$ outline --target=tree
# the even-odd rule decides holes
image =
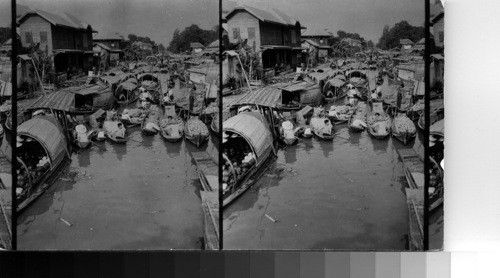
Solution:
[[[191,44],[189,43],[198,42],[206,46],[210,43],[214,41],[218,38],[218,26],[214,27],[210,30],[205,30],[201,29],[198,25],[194,24],[193,25],[186,27],[181,33],[179,29],[176,29],[174,32],[173,37],[169,44],[168,50],[175,53],[183,52],[189,50]]]
[[[409,39],[415,43],[424,37],[425,31],[424,26],[411,26],[408,22],[404,20],[398,23],[397,23],[391,28],[386,25],[383,30],[382,35],[377,46],[382,49],[391,49],[399,46],[400,39]]]
[[[137,36],[138,35],[130,34],[128,36],[129,41],[133,42],[137,41]]]

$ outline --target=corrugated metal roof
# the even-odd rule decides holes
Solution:
[[[335,72],[327,70],[328,71],[320,72],[313,72],[308,74],[309,77],[316,81],[325,80],[331,78]]]
[[[309,87],[314,86],[314,84],[304,81],[296,83],[295,83],[281,87],[281,89],[290,92],[300,91],[304,90]]]
[[[18,134],[28,136],[33,138],[43,145],[47,151],[53,164],[59,163],[64,157],[66,153],[66,139],[60,126],[56,119],[52,116],[37,116],[19,125],[17,129]]]
[[[37,10],[29,10],[22,16],[18,20],[19,24],[27,17],[31,15],[37,15],[43,18],[52,24],[58,26],[63,26],[72,28],[85,30],[89,25],[72,15],[68,13],[54,14],[46,11],[35,9]]]
[[[409,39],[400,39],[400,44],[403,45],[413,45],[414,43]]]
[[[232,105],[237,105],[254,104],[262,106],[275,108],[279,102],[281,104],[281,88],[274,85],[270,86],[264,87],[252,92],[245,95],[240,99],[235,101]]]
[[[190,42],[190,47],[193,48],[204,48],[204,47],[201,43],[197,42],[192,42],[191,44]]]
[[[69,112],[74,106],[74,102],[75,94],[71,92],[58,91],[58,92],[51,93],[41,97],[35,101],[30,105],[29,109],[38,109],[43,108]]]
[[[100,32],[92,39],[95,40],[124,40],[121,36],[120,34],[111,32]]]
[[[327,30],[319,28],[309,28],[309,27],[303,31],[301,36],[306,37],[310,36],[311,37],[317,36],[318,37],[328,37],[332,36]]]
[[[219,48],[219,46],[220,44],[218,39],[214,41],[208,45],[207,44],[207,48]]]
[[[259,162],[266,158],[266,153],[269,153],[272,143],[272,136],[263,116],[255,112],[244,112],[230,118],[223,123],[223,131],[228,131],[236,133],[243,137],[251,146],[254,151],[258,161]]]
[[[226,17],[227,21],[234,14],[239,11],[245,11],[251,14],[261,21],[274,23],[286,25],[295,26],[298,21],[294,19],[286,14],[278,10],[273,8],[265,10],[263,10],[245,5],[243,6],[238,6],[233,9]]]

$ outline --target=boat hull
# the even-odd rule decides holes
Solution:
[[[169,135],[164,131],[161,131],[160,133],[163,138],[168,141],[172,143],[178,142],[183,139],[183,135],[177,137],[173,137]]]
[[[185,136],[187,140],[194,144],[195,146],[199,148],[200,147],[209,139],[209,135],[208,134],[188,135],[186,134]]]
[[[325,134],[321,134],[317,132],[313,131],[314,135],[320,139],[324,141],[329,141],[333,140],[334,136],[333,135]]]

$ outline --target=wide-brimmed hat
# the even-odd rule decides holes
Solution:
[[[87,127],[86,129],[85,125],[79,124],[81,125],[77,125],[75,128],[75,130],[79,133],[86,133],[87,131]]]
[[[288,129],[293,129],[293,125],[290,121],[286,121],[282,123],[282,127],[285,129],[290,130]]]

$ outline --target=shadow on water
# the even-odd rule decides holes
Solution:
[[[184,143],[184,141],[182,140],[178,142],[172,143],[165,140],[163,140],[163,143],[166,149],[166,153],[167,153],[169,157],[175,157],[180,156],[180,151],[181,153],[182,146]]]
[[[115,153],[118,160],[121,161],[123,159],[127,152],[127,148],[125,144],[119,144],[110,142],[109,144],[110,144],[112,148],[114,153]]]
[[[369,138],[370,136],[371,138],[373,149],[373,151],[378,154],[386,153],[388,149],[390,138],[389,136],[383,139],[377,139],[372,136],[368,134]]]
[[[334,150],[333,141],[319,141],[319,144],[325,158],[328,158],[330,154]]]
[[[85,149],[81,150],[82,149],[78,150],[77,151],[75,154],[77,158],[79,166],[84,168],[89,166],[90,164],[90,149]]]
[[[65,165],[60,174],[53,184],[36,200],[27,207],[18,217],[18,223],[23,223],[24,228],[19,233],[20,236],[28,232],[32,223],[36,220],[37,216],[42,215],[50,211],[57,214],[63,209],[62,207],[58,209],[53,207],[56,199],[61,197],[62,192],[73,190],[78,181],[86,177],[86,172],[80,172],[68,165]],[[27,213],[28,209],[30,213]]]
[[[296,162],[297,160],[297,145],[293,146],[289,146],[285,147],[283,151],[284,155],[285,163],[290,164],[292,164]]]
[[[360,139],[362,135],[362,133],[360,132],[355,132],[349,131],[350,140],[349,141],[352,145],[357,146],[361,145],[360,144]]]

